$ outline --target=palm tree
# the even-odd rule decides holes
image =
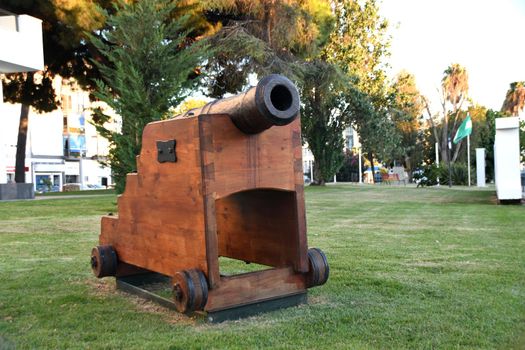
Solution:
[[[506,98],[500,111],[511,116],[518,116],[519,112],[525,108],[525,81],[519,82],[514,82],[510,84],[510,87],[506,94]]]
[[[456,63],[449,66],[444,72],[444,75],[442,79],[443,100],[442,101],[444,118],[443,123],[443,128],[441,138],[441,155],[442,159],[445,163],[454,162],[457,157],[461,144],[457,146],[452,159],[449,159],[449,155],[447,149],[448,139],[450,135],[452,135],[457,126],[459,113],[463,104],[467,99],[469,86],[468,81],[468,74],[466,68]],[[453,117],[454,122],[449,131],[449,117]],[[446,106],[446,102],[449,102],[452,106],[452,110],[450,113]]]
[[[465,67],[464,67],[456,63],[448,67],[444,72],[444,76],[442,80],[442,85],[445,95],[446,100],[452,104],[454,115],[461,107],[461,105],[465,100],[467,96],[469,87],[468,82],[468,74]]]

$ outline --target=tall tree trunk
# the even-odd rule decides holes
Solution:
[[[434,122],[427,99],[424,99],[425,107],[427,111],[432,130],[434,136],[435,142],[438,146],[438,151],[441,155],[441,162],[445,162],[447,158],[445,152],[446,154],[446,147],[443,147],[443,138],[440,139],[440,138],[437,126]],[[444,105],[443,108],[445,109]]]
[[[320,167],[320,161],[315,161],[313,162],[314,178],[317,180],[312,179],[312,184],[321,186],[325,186],[326,182],[326,181],[323,177]],[[319,158],[315,158],[315,156],[314,155],[314,159],[321,159]]]
[[[448,117],[445,113],[442,131],[441,150],[441,161],[445,166],[448,165],[449,160],[448,153],[448,124]]]
[[[455,148],[455,150],[452,159],[452,163],[455,163],[459,154],[460,148],[461,150],[462,142],[464,140],[460,140],[457,144]]]
[[[407,172],[408,178],[408,182],[410,182],[411,183],[413,179],[413,174],[412,161],[410,156],[405,156],[405,164]]]
[[[372,182],[374,185],[375,181],[374,164],[373,159],[373,153],[374,152],[370,151],[368,153],[368,158],[370,162],[371,166],[371,174]]]
[[[25,183],[25,165],[26,147],[28,127],[28,117],[30,105],[22,104],[21,109],[19,125],[18,135],[16,156],[15,175],[15,183]]]
[[[271,34],[273,21],[275,14],[275,0],[269,0],[265,5],[264,16],[263,21],[264,25],[265,37],[266,41],[271,48],[272,40],[272,36]]]

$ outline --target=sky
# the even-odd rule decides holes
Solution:
[[[403,69],[415,75],[418,89],[432,101],[432,108],[435,112],[439,107],[439,96],[438,89],[445,69],[452,63],[458,63],[466,68],[469,75],[469,95],[476,103],[496,110],[500,109],[510,84],[515,81],[525,81],[525,0],[382,0],[380,7],[381,14],[389,21],[392,38],[390,63],[392,76]]]

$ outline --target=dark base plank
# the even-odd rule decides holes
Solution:
[[[307,292],[303,291],[289,295],[265,300],[254,303],[247,304],[207,313],[207,320],[211,323],[218,323],[230,320],[235,320],[255,315],[266,312],[274,311],[280,309],[301,305],[307,303]]]
[[[307,302],[307,291],[303,291],[281,296],[258,301],[253,303],[248,303],[218,310],[211,312],[198,312],[193,315],[205,317],[206,320],[211,323],[218,323],[230,320],[235,320],[251,316],[262,313],[299,305]],[[117,289],[140,297],[147,300],[155,302],[164,307],[176,310],[176,305],[172,300],[165,298],[145,289],[149,284],[156,283],[164,283],[167,285],[171,285],[171,277],[156,273],[143,274],[116,278],[116,283]]]
[[[169,277],[156,273],[150,273],[146,274],[143,274],[116,278],[116,288],[126,292],[157,303],[167,308],[176,310],[175,304],[172,300],[162,297],[143,288],[145,286],[152,283],[164,283],[169,284],[171,279]]]

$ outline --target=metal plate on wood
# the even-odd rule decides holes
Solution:
[[[158,162],[162,163],[167,162],[175,162],[177,161],[176,150],[176,140],[169,140],[167,141],[157,141]]]

